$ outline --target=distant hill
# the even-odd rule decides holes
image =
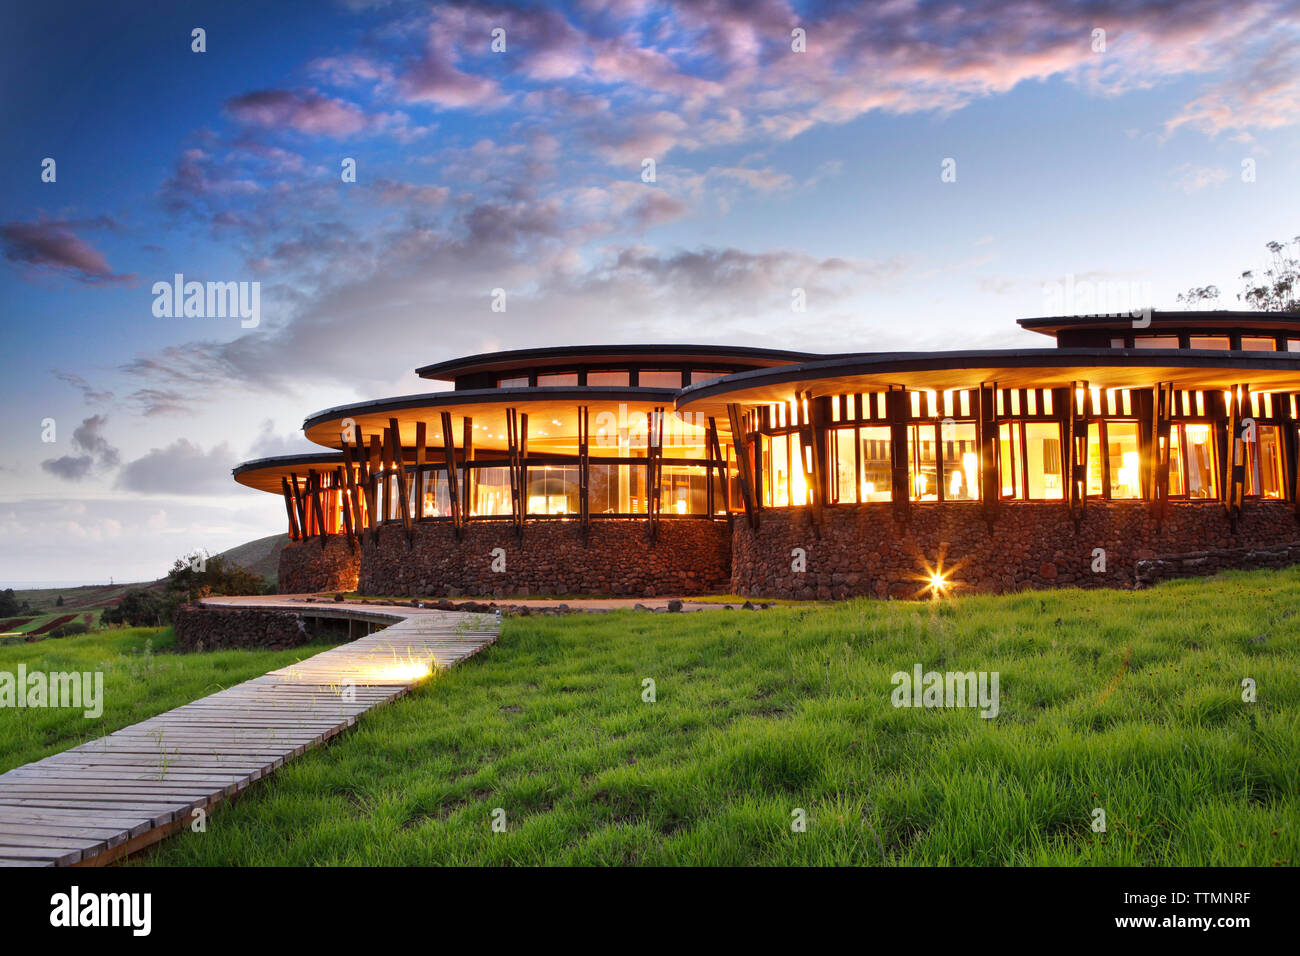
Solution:
[[[92,585],[38,589],[15,589],[15,597],[20,601],[27,601],[36,614],[70,613],[74,611],[95,612],[116,605],[128,590],[139,589],[162,591],[166,585],[166,580],[165,576],[152,582],[121,583],[110,585]],[[221,552],[221,556],[272,583],[277,582],[279,554],[289,539],[287,533],[260,538]],[[64,605],[56,604],[59,597],[63,597]]]
[[[274,583],[278,577],[278,565],[280,553],[289,541],[288,535],[283,533],[254,540],[222,552],[218,555],[262,577],[269,583]]]

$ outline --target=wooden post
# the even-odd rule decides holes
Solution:
[[[746,449],[746,438],[741,410],[739,404],[731,403],[727,407],[733,445],[737,457],[738,477],[744,508],[751,531],[757,531],[759,527],[758,507],[751,478],[752,473],[751,462]]]
[[[342,469],[344,491],[345,497],[344,508],[349,514],[349,525],[354,539],[359,541],[362,527],[360,503],[356,478],[353,472],[352,457],[348,440],[345,435],[342,445],[342,451],[344,458]]]
[[[427,430],[426,423],[422,420],[416,423],[416,442],[414,456],[415,473],[414,477],[411,500],[411,505],[413,520],[418,521],[424,517],[423,502],[424,498],[427,474],[425,467],[426,463],[427,441]],[[435,497],[436,495],[436,476],[433,481]]]
[[[823,506],[827,499],[827,488],[825,478],[825,431],[829,425],[829,398],[816,398],[809,392],[801,396],[796,395],[796,406],[801,417],[801,464],[805,471],[805,484],[810,493],[811,501],[809,511],[815,536],[819,538],[823,517]],[[819,412],[824,402],[826,415]],[[807,409],[803,409],[806,401]]]
[[[719,476],[719,486],[724,511],[730,521],[727,490],[728,473],[726,460],[722,453],[715,418],[711,415],[708,419],[708,449],[706,453],[709,463],[709,475],[707,501],[707,507],[710,518],[714,518],[717,508],[713,476],[716,469]]]
[[[296,473],[291,473],[289,477],[302,540],[309,538],[311,533],[307,512]]]
[[[463,418],[462,462],[464,466],[464,480],[462,484],[462,520],[467,521],[472,514],[471,501],[471,470],[467,465],[474,459],[473,442],[473,423],[471,418],[467,416]]]
[[[1087,381],[1072,382],[1069,405],[1071,428],[1071,513],[1077,524],[1085,512],[1087,500],[1088,434],[1088,407],[1091,400],[1090,390]],[[1078,395],[1082,393],[1083,409],[1079,407]],[[1107,461],[1102,455],[1103,464]]]
[[[349,500],[350,484],[345,478],[346,472],[345,467],[337,467],[334,474],[334,482],[341,497],[340,508],[342,515],[344,529],[349,546],[349,551],[354,550],[356,543],[356,537]]]
[[[311,500],[317,526],[319,530],[322,550],[327,546],[327,529],[325,523],[322,498],[324,493],[321,478],[314,469],[309,469],[307,482],[308,494]]]
[[[647,510],[649,522],[648,528],[649,538],[653,545],[657,537],[657,526],[661,508],[662,480],[662,450],[664,414],[663,407],[656,407],[648,424],[647,435]]]
[[[282,492],[285,502],[289,526],[289,533],[292,540],[301,540],[302,536],[294,509],[294,500],[287,478],[282,476],[281,480],[282,488]]]
[[[395,474],[397,479],[399,506],[402,520],[408,542],[408,547],[413,547],[413,533],[406,479],[406,475],[398,423],[397,418],[389,418],[389,427],[386,431],[389,442],[389,451],[393,461]]]
[[[589,406],[582,405],[577,408],[577,417],[579,452],[579,489],[580,493],[579,512],[581,538],[585,547],[587,542],[590,525],[590,479],[589,434]]]
[[[449,499],[452,515],[453,528],[456,539],[460,540],[463,527],[459,486],[455,457],[454,439],[452,437],[452,415],[448,412],[443,410],[440,414],[443,436],[444,458],[446,463]]]
[[[369,441],[369,462],[368,471],[372,502],[371,516],[372,542],[377,541],[380,526],[389,516],[391,497],[388,487],[388,479],[383,474],[381,439],[379,435],[371,434]]]
[[[979,476],[980,486],[979,493],[986,522],[992,528],[1000,506],[999,441],[999,423],[996,403],[997,383],[981,383],[977,391],[977,443],[980,461]]]
[[[1231,527],[1235,530],[1243,506],[1248,457],[1246,444],[1243,438],[1244,430],[1243,421],[1250,416],[1250,398],[1248,385],[1237,385],[1230,388],[1229,409],[1229,452],[1230,456],[1229,483],[1225,500]]]
[[[1150,476],[1148,480],[1152,512],[1159,528],[1167,516],[1169,503],[1169,477],[1171,454],[1171,438],[1173,407],[1176,397],[1173,382],[1157,383],[1152,393],[1150,458]]]
[[[887,411],[891,436],[891,495],[893,512],[896,519],[907,522],[910,517],[911,482],[909,476],[909,444],[910,396],[905,386],[891,385],[886,395]]]

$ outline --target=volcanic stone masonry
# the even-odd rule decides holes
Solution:
[[[351,544],[343,535],[324,537],[326,544],[322,549],[320,537],[299,541],[289,541],[281,551],[278,569],[278,592],[283,594],[323,592],[327,591],[350,592],[356,589],[361,567],[360,547]]]
[[[520,544],[510,522],[469,523],[457,542],[452,525],[441,521],[413,525],[413,546],[408,546],[405,530],[396,525],[380,527],[376,544],[364,535],[358,589],[362,594],[418,596],[508,596],[596,594],[644,596],[693,594],[726,591],[731,578],[731,543],[726,522],[698,521],[662,521],[652,544],[645,521],[611,519],[592,523],[585,545],[578,525],[568,522],[538,522],[527,526]],[[496,548],[497,567],[504,557],[504,571],[492,571]]]
[[[1222,503],[1170,503],[1168,516],[1158,528],[1146,502],[1113,502],[1087,507],[1077,529],[1060,502],[1012,502],[1002,504],[991,527],[977,506],[936,503],[914,508],[907,523],[896,520],[888,503],[828,508],[818,537],[805,508],[763,510],[757,533],[740,520],[734,523],[731,591],[742,595],[806,599],[860,596],[917,598],[927,586],[925,569],[941,566],[956,590],[1001,593],[1032,587],[1089,586],[1133,587],[1140,561],[1163,560],[1145,573],[1152,578],[1231,567],[1278,566],[1290,552],[1280,546],[1298,542],[1300,531],[1292,506],[1282,501],[1247,504],[1233,533]],[[792,570],[794,548],[804,548],[807,568],[801,573]],[[1105,571],[1093,571],[1096,548],[1105,549]],[[1206,558],[1183,569],[1177,556]]]
[[[222,608],[196,604],[179,605],[174,611],[173,624],[178,643],[185,651],[208,650],[223,648],[252,648],[285,649],[309,643],[311,636],[301,616],[292,612],[262,609]]]

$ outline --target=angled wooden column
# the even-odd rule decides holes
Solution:
[[[998,464],[999,438],[999,424],[996,401],[997,383],[984,382],[977,388],[977,444],[979,455],[979,492],[984,518],[991,527],[996,518],[1000,505],[1000,495],[1001,483]]]
[[[1092,400],[1087,380],[1072,382],[1068,407],[1070,415],[1070,482],[1071,486],[1070,505],[1071,516],[1078,522],[1085,512],[1087,499],[1088,435],[1088,403]]]
[[[369,439],[369,458],[368,471],[372,492],[373,504],[371,521],[372,541],[377,541],[379,529],[383,522],[390,517],[391,496],[388,485],[388,478],[384,475],[382,442],[379,434],[372,434]]]
[[[1159,526],[1167,517],[1169,505],[1169,482],[1171,458],[1171,438],[1173,411],[1176,395],[1172,381],[1158,384],[1154,390],[1152,400],[1152,416],[1151,475],[1150,480],[1152,512]]]
[[[462,500],[461,511],[464,521],[468,520],[473,513],[471,506],[471,477],[472,471],[469,467],[469,462],[474,461],[473,424],[471,417],[465,416],[463,420],[462,459],[464,475],[464,480],[462,484]]]
[[[582,541],[586,545],[590,524],[590,467],[589,444],[589,406],[582,405],[577,408],[577,420],[579,460],[579,516]]]
[[[302,492],[299,486],[299,480],[296,472],[290,474],[289,479],[302,540],[310,538],[311,530]]]
[[[801,425],[801,464],[805,472],[805,484],[809,492],[810,501],[809,512],[815,536],[819,537],[824,518],[823,507],[828,498],[825,476],[825,456],[826,450],[825,431],[829,426],[829,398],[814,398],[811,392],[806,392],[801,396],[796,394],[796,403]],[[824,416],[820,410],[824,404],[825,410]]]
[[[664,412],[663,407],[656,407],[651,415],[647,430],[647,506],[649,539],[652,543],[656,540],[658,519],[661,510],[662,476],[662,451]]]
[[[1300,437],[1297,433],[1297,424],[1292,412],[1292,401],[1296,399],[1292,393],[1279,393],[1274,395],[1275,413],[1279,419],[1283,436],[1282,446],[1284,455],[1285,493],[1295,506],[1296,517],[1300,519],[1300,468],[1298,468],[1298,454],[1300,454]]]
[[[414,522],[424,518],[424,500],[425,490],[429,477],[425,467],[427,463],[427,425],[422,419],[416,423],[416,431],[414,455],[414,472],[411,495],[411,511]],[[436,476],[431,481],[436,501]]]
[[[527,498],[527,466],[526,462],[527,448],[528,415],[518,413],[517,409],[511,408],[507,410],[507,435],[510,464],[509,469],[511,477],[512,507],[517,540],[522,541],[526,516]]]
[[[755,497],[755,487],[752,481],[752,472],[751,462],[746,447],[747,443],[742,412],[738,404],[732,403],[727,406],[732,442],[737,458],[738,480],[743,504],[749,526],[753,530],[758,530],[759,526],[758,506]]]
[[[709,415],[709,419],[706,457],[709,461],[707,503],[708,512],[711,518],[716,514],[718,498],[716,492],[720,491],[723,509],[730,521],[730,512],[727,492],[728,488],[728,474],[726,458],[722,453],[715,418]],[[718,484],[716,490],[713,477],[716,470],[718,477]]]
[[[288,517],[290,540],[301,540],[302,536],[294,509],[294,499],[287,478],[282,476],[281,480],[282,490]]]
[[[350,515],[349,522],[353,539],[359,541],[363,526],[362,521],[362,513],[357,482],[357,476],[353,469],[350,441],[351,436],[344,434],[342,438],[342,451],[344,459],[342,470],[345,497],[344,508]]]
[[[891,500],[894,517],[905,522],[909,520],[912,488],[909,476],[909,441],[910,397],[905,386],[891,385],[886,395],[886,407],[891,437]]]
[[[1234,531],[1244,503],[1244,492],[1246,484],[1246,470],[1249,456],[1244,436],[1246,430],[1245,419],[1252,418],[1249,385],[1236,385],[1231,388],[1227,404],[1229,413],[1229,480],[1225,496],[1225,505]]]
[[[409,547],[413,547],[413,533],[407,486],[407,478],[397,418],[390,418],[386,435],[388,439],[388,450],[393,462],[393,468],[397,482],[399,508]]]
[[[446,465],[449,497],[454,534],[458,541],[462,537],[463,521],[452,428],[452,415],[444,410],[440,415],[443,439],[444,457]]]
[[[320,537],[321,549],[325,548],[327,544],[327,530],[324,515],[322,498],[324,493],[322,486],[321,477],[314,469],[309,469],[307,481],[308,492]]]
[[[345,476],[347,471],[342,467],[337,467],[334,474],[334,481],[341,499],[340,506],[344,529],[349,546],[349,550],[354,550],[356,543],[356,533],[352,518],[352,514],[349,497],[350,493],[350,485]]]

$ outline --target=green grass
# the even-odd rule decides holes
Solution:
[[[500,643],[392,705],[376,710],[342,740],[291,763],[213,816],[205,833],[185,832],[139,861],[146,864],[639,864],[1276,865],[1300,860],[1300,575],[1293,571],[1231,574],[1139,592],[1073,590],[958,599],[935,604],[865,601],[811,607],[674,615],[612,614],[508,619]],[[1001,714],[987,721],[972,709],[894,709],[890,675],[920,662],[926,669],[1000,671]],[[1258,682],[1258,703],[1241,702],[1242,677]],[[1107,813],[1108,833],[1090,830],[1094,807]],[[642,702],[642,679],[657,682],[657,702]],[[807,811],[807,832],[790,830],[794,809]],[[505,833],[492,832],[493,809],[505,810]]]
[[[282,651],[221,650],[198,654],[174,653],[175,638],[170,628],[114,629],[72,637],[0,647],[0,670],[14,674],[21,662],[29,671],[66,672],[104,672],[103,713],[99,719],[86,719],[82,710],[52,708],[30,709],[0,708],[0,772],[72,747],[319,652],[333,645],[320,643]]]

